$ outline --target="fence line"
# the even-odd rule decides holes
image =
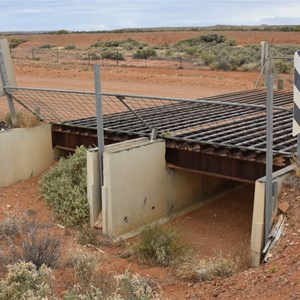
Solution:
[[[16,60],[28,60],[46,62],[64,63],[86,65],[91,65],[99,63],[103,66],[113,66],[136,67],[160,67],[173,68],[196,69],[193,59],[180,57],[176,58],[159,58],[155,57],[151,58],[133,58],[128,56],[123,59],[120,58],[119,51],[115,50],[110,52],[116,57],[112,59],[104,57],[99,50],[81,49],[71,50],[55,48],[14,48],[10,50],[12,58]]]

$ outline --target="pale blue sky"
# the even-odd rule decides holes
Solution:
[[[75,0],[0,0],[0,31],[31,31],[64,29],[78,31],[103,30],[110,30],[124,28],[130,28],[192,26],[206,26],[219,24],[232,25],[258,25],[262,24],[277,25],[300,25],[300,0],[219,0],[112,0],[87,0],[83,1]]]

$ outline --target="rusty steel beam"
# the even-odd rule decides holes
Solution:
[[[265,164],[260,162],[233,158],[228,156],[221,156],[202,152],[200,153],[171,148],[166,148],[166,159],[169,166],[171,168],[188,170],[208,175],[215,176],[237,181],[254,184],[256,180],[264,176],[265,176]],[[274,170],[281,169],[277,166],[274,166]]]

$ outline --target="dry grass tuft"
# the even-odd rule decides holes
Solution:
[[[176,268],[175,273],[179,278],[195,282],[204,281],[209,281],[216,277],[229,277],[237,273],[237,272],[241,267],[241,262],[240,258],[225,257],[220,253],[209,259],[200,259],[198,257],[191,255],[187,255]]]
[[[25,111],[17,111],[16,114],[15,118],[16,118],[15,124],[13,124],[11,114],[9,113],[5,113],[4,117],[4,121],[9,127],[22,128],[26,128],[33,127],[39,125],[40,121],[38,117],[29,112]]]

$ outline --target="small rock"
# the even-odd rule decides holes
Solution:
[[[298,233],[293,232],[291,235],[294,236],[298,236]]]
[[[7,208],[9,209],[13,207],[11,205],[7,204],[6,207]]]
[[[282,213],[286,214],[288,210],[289,206],[290,205],[286,202],[281,202],[279,203],[278,204],[278,208]]]

